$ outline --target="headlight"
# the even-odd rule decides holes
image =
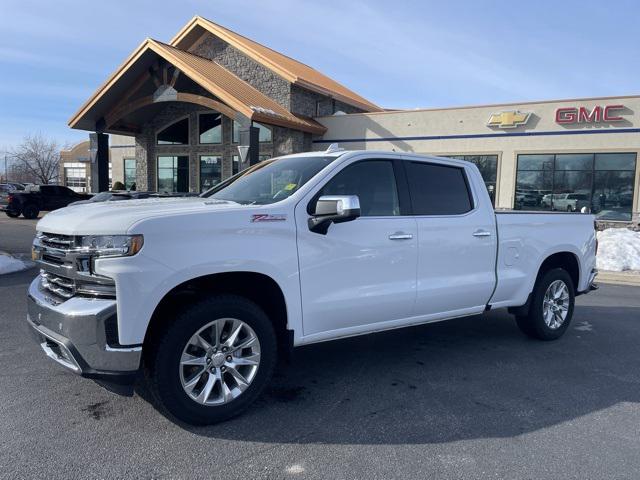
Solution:
[[[82,250],[85,250],[100,257],[109,257],[130,256],[134,255],[140,251],[143,245],[143,235],[101,235],[95,236],[91,235],[89,236],[84,236],[80,238],[80,246]]]

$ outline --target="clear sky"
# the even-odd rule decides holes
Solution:
[[[238,0],[81,0],[0,0],[0,151],[20,141],[26,134],[38,132],[57,139],[61,144],[87,139],[87,132],[70,130],[65,122],[146,36],[167,41],[194,15],[199,14],[310,65],[385,108],[417,108],[640,93],[640,4],[637,0],[595,1],[498,1],[278,0],[260,1]]]

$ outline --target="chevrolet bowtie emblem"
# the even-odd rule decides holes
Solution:
[[[503,112],[495,113],[491,115],[487,123],[488,126],[502,128],[514,128],[518,126],[526,124],[531,114],[517,111],[505,111]]]

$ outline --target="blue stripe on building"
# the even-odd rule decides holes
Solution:
[[[612,129],[590,130],[568,131],[519,132],[497,133],[475,134],[445,135],[391,137],[373,138],[339,139],[325,139],[313,140],[313,143],[321,144],[324,143],[345,143],[368,142],[385,142],[402,141],[431,140],[465,139],[482,138],[515,137],[552,136],[567,135],[606,134],[640,133],[640,128],[626,128],[624,129]]]

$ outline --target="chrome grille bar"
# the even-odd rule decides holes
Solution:
[[[73,236],[65,235],[51,234],[42,232],[37,237],[44,246],[62,250],[68,250],[72,249],[75,245],[75,239]]]
[[[111,298],[115,297],[115,285],[112,279],[94,274],[90,267],[91,254],[79,248],[76,243],[76,237],[72,236],[39,232],[36,237],[33,244],[34,258],[40,266],[41,287],[57,296],[63,301],[77,295],[94,297]]]

